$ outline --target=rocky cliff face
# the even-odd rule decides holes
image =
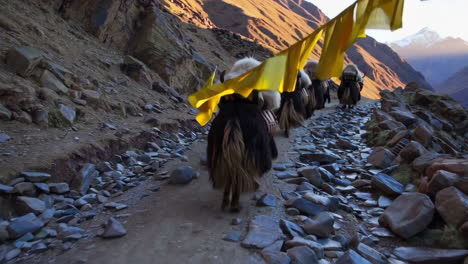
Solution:
[[[150,129],[154,125],[174,130],[195,128],[192,111],[183,103],[185,95],[198,89],[215,67],[225,69],[240,57],[255,53],[257,58],[264,59],[271,56],[271,52],[251,41],[222,29],[202,27],[182,22],[177,15],[168,11],[163,2],[130,0],[74,1],[10,1],[2,0],[0,16],[0,150],[0,181],[5,182],[25,168],[42,168],[50,172],[61,171],[53,174],[59,179],[71,180],[83,163],[97,155],[87,153],[90,149],[107,149],[111,144],[109,155],[121,146],[117,141],[124,140],[127,146],[132,145],[142,130]],[[78,161],[70,165],[67,161],[73,155]],[[54,160],[62,160],[54,167],[50,167]]]

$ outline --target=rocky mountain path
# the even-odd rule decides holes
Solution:
[[[206,139],[196,140],[185,154],[189,159],[182,164],[179,160],[169,161],[163,169],[170,172],[182,166],[190,166],[201,173],[198,178],[183,186],[149,180],[110,200],[129,206],[119,212],[104,210],[97,214],[92,220],[84,222],[80,227],[86,230],[86,235],[61,254],[52,251],[19,260],[18,263],[103,263],[107,262],[118,263],[291,263],[391,263],[406,263],[395,258],[393,248],[406,244],[397,238],[389,231],[379,226],[378,218],[392,201],[389,197],[371,193],[371,178],[380,170],[374,170],[367,162],[367,157],[372,150],[361,141],[362,127],[370,119],[372,104],[368,101],[352,110],[338,109],[336,102],[319,111],[306,127],[296,129],[290,139],[278,134],[276,140],[280,154],[271,171],[263,177],[261,189],[256,194],[245,194],[241,199],[243,208],[240,214],[220,212],[221,193],[212,189],[206,168],[202,165],[201,158],[205,156]],[[123,224],[127,235],[115,239],[105,240],[97,236],[101,227],[112,216]],[[393,188],[392,184],[384,181],[379,188]]]

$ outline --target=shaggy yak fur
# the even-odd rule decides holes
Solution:
[[[283,92],[281,95],[281,106],[278,112],[279,125],[282,130],[284,130],[285,136],[289,138],[289,133],[290,129],[302,126],[307,115],[306,106],[309,100],[309,95],[308,88],[311,84],[310,79],[304,71],[299,71],[296,84],[295,90],[292,92]]]
[[[279,107],[278,94],[254,91],[247,99],[237,94],[223,96],[219,104],[219,111],[213,121],[209,132],[207,153],[210,178],[214,188],[224,190],[221,207],[223,211],[229,205],[232,212],[240,211],[239,197],[242,192],[255,191],[259,186],[259,178],[272,168],[272,159],[277,158],[278,152],[273,136],[268,132],[268,128],[262,116],[262,110],[270,110]],[[226,75],[226,79],[234,78],[261,64],[252,58],[246,58],[236,62],[230,72]]]
[[[311,117],[316,109],[320,109],[324,108],[325,100],[325,96],[326,92],[323,87],[322,82],[315,76],[318,66],[318,61],[314,60],[309,60],[306,64],[304,70],[310,78],[312,82],[308,89],[309,93],[309,102],[306,108],[307,114],[307,118]]]
[[[356,65],[352,64],[348,64],[344,69],[342,73],[341,79],[341,83],[338,90],[338,97],[341,105],[343,103],[344,108],[349,107],[350,108],[358,103],[361,97],[360,92],[363,86],[363,78],[361,74]]]

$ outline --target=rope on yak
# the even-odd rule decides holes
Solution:
[[[272,90],[282,92],[292,92],[295,88],[298,71],[304,67],[318,40],[325,32],[325,37],[317,71],[317,77],[322,80],[332,77],[339,77],[343,68],[344,56],[345,51],[354,44],[357,39],[366,37],[365,29],[389,29],[393,31],[402,27],[402,17],[404,0],[358,0],[333,19],[320,27],[308,36],[287,49],[268,59],[255,68],[237,77],[222,83],[214,84],[215,72],[213,72],[201,90],[194,93],[188,97],[189,103],[200,111],[195,118],[202,125],[206,125],[211,119],[222,96],[235,93],[248,97],[253,90]]]

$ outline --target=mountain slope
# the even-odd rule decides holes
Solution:
[[[320,10],[310,2],[298,0],[208,0],[195,1],[191,0],[180,0],[172,1],[166,0],[166,4],[171,11],[177,14],[185,13],[179,16],[188,23],[192,23],[202,26],[217,26],[237,33],[249,39],[254,40],[261,45],[275,52],[281,51],[309,34],[321,25],[325,23],[328,19]],[[364,96],[372,98],[379,98],[379,91],[385,89],[393,89],[415,80],[423,87],[431,89],[430,85],[425,81],[424,77],[413,69],[410,65],[391,49],[369,37],[356,43],[347,53],[346,61],[356,63],[369,78],[365,81]],[[320,42],[311,57],[317,59],[321,49]]]
[[[468,66],[467,66],[461,70],[453,75],[436,88],[438,91],[442,91],[447,94],[451,96],[457,100],[461,103],[468,109]]]
[[[421,72],[433,87],[441,87],[440,84],[449,77],[468,65],[468,42],[460,38],[446,37],[448,38],[442,38],[435,32],[426,27],[415,34],[404,39],[390,44],[392,48],[402,56],[407,59],[410,64],[417,70]],[[447,92],[443,90],[439,92]]]

